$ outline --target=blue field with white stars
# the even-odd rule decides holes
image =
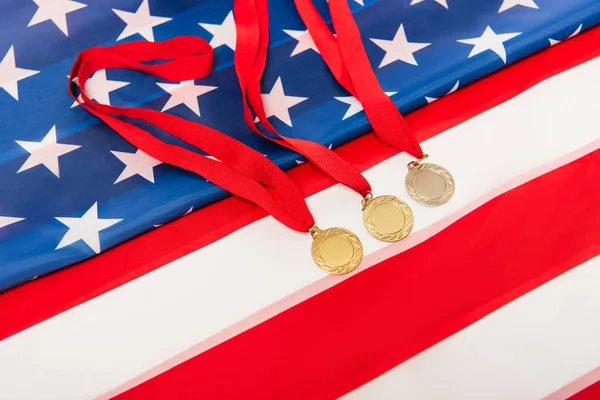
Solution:
[[[140,106],[160,110],[213,127],[253,147],[285,170],[303,161],[298,155],[252,133],[243,121],[241,97],[233,65],[235,31],[231,1],[158,0],[3,0],[0,9],[0,291],[77,262],[228,195],[200,176],[163,164],[134,148],[113,131],[75,103],[67,91],[67,76],[78,53],[86,48],[137,40],[160,41],[179,35],[192,35],[206,38],[216,50],[215,70],[208,78],[186,82],[164,82],[135,72],[116,70],[100,71],[86,84],[86,93],[96,101],[117,106]],[[590,28],[600,22],[600,1],[596,0],[349,0],[372,64],[382,86],[402,112],[410,112],[510,64]],[[271,39],[268,62],[262,85],[269,120],[284,135],[309,139],[334,148],[370,130],[360,104],[340,87],[327,70],[291,1],[271,0],[270,5]],[[330,21],[325,0],[314,0],[321,13]]]

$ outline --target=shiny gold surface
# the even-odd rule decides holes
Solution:
[[[371,235],[377,239],[388,242],[394,242],[402,240],[411,232],[414,223],[414,219],[412,211],[406,203],[397,197],[389,195],[385,195],[367,201],[364,207],[364,213],[363,217],[365,226]]]
[[[344,228],[331,228],[324,230],[317,229],[311,231],[314,240],[312,246],[312,256],[316,265],[324,271],[330,274],[346,274],[352,272],[359,266],[363,256],[363,251],[362,244],[356,235]]]

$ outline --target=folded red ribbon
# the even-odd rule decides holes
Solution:
[[[360,32],[346,0],[329,0],[329,7],[336,35],[333,34],[310,0],[294,0],[298,11],[325,62],[336,79],[346,90],[360,101],[363,106],[366,115],[374,131],[383,142],[401,151],[406,151],[418,159],[423,158],[423,153],[414,133],[393,102],[382,89],[372,68],[360,36]]]
[[[210,127],[151,109],[115,107],[91,101],[84,91],[86,81],[97,71],[112,68],[119,68],[144,72],[163,79],[177,82],[201,78],[210,74],[213,68],[213,49],[205,40],[195,37],[178,37],[157,43],[133,42],[107,47],[97,47],[86,50],[79,55],[72,68],[69,81],[69,91],[82,107],[101,119],[135,147],[164,162],[199,174],[227,191],[257,204],[286,226],[299,231],[308,232],[314,225],[314,220],[299,189],[285,173],[263,155],[238,141]],[[116,117],[125,117],[147,122],[220,160],[216,161],[180,146],[166,143],[139,127]],[[81,101],[72,91],[72,82],[76,77],[81,90]],[[148,65],[143,63],[158,60],[166,62]]]
[[[260,83],[266,64],[269,36],[269,26],[267,0],[234,0],[234,12],[236,24],[236,36],[235,67],[243,94],[244,116],[249,127],[256,133],[272,141],[301,154],[335,180],[351,188],[365,197],[371,193],[371,187],[369,183],[357,169],[325,146],[311,141],[294,138],[290,138],[280,134],[267,119],[260,91]],[[263,134],[255,125],[250,106],[267,131],[273,134],[276,138]]]

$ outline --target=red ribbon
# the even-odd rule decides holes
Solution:
[[[260,81],[264,71],[266,62],[269,38],[269,25],[267,0],[234,0],[234,9],[237,39],[234,58],[235,66],[243,96],[244,117],[249,127],[256,133],[263,137],[301,154],[335,180],[351,188],[359,193],[364,197],[371,193],[371,186],[359,171],[352,165],[323,145],[310,141],[294,138],[290,138],[280,134],[267,119],[260,91]],[[261,132],[255,125],[250,107],[252,108],[267,131],[273,134],[275,138]]]
[[[81,90],[82,103],[72,92],[71,83],[76,76],[81,89],[96,71],[111,68],[120,68],[141,71],[160,78],[177,82],[205,77],[211,73],[214,59],[212,47],[204,40],[194,37],[178,37],[159,43],[137,42],[89,49],[81,53],[73,66],[68,90],[84,108],[101,119],[133,145],[155,158],[203,176],[223,189],[257,204],[287,226],[298,231],[309,231],[314,221],[298,188],[278,167],[256,151],[220,132],[204,125],[150,109],[115,107],[94,102]],[[295,0],[298,10],[323,57],[338,82],[361,102],[374,130],[383,141],[400,150],[407,151],[419,159],[423,154],[415,136],[394,104],[382,90],[371,67],[354,20],[346,0],[330,0],[329,5],[337,39],[309,0]],[[364,197],[371,193],[370,184],[355,167],[321,144],[282,135],[268,122],[260,91],[260,83],[266,64],[269,37],[268,0],[233,0],[237,34],[235,66],[243,96],[244,117],[248,125],[255,133],[301,154],[334,179],[358,192]],[[124,117],[145,121],[220,160],[215,161],[180,146],[165,143],[148,132],[116,117]],[[254,125],[252,109],[265,127],[274,137],[263,133]],[[166,62],[149,65],[142,63],[157,60]]]
[[[423,153],[414,133],[393,102],[382,89],[372,68],[360,36],[360,32],[356,24],[348,4],[348,0],[329,0],[329,7],[336,36],[332,33],[323,19],[310,0],[294,0],[298,11],[325,62],[336,79],[346,90],[360,101],[374,131],[383,142],[401,151],[405,151],[418,158],[423,157]]]
[[[87,80],[98,70],[116,68],[140,71],[167,80],[177,82],[201,78],[210,74],[213,68],[213,49],[205,40],[195,37],[178,37],[157,43],[133,42],[107,47],[96,47],[84,51],[79,55],[72,68],[69,81],[69,91],[82,107],[102,120],[133,145],[151,156],[164,162],[199,174],[227,191],[257,204],[286,226],[296,230],[306,232],[314,225],[314,220],[299,189],[284,172],[260,153],[216,130],[203,125],[151,109],[114,107],[91,101],[83,89]],[[166,143],[139,127],[116,117],[124,117],[145,121],[215,157],[221,162],[216,161],[183,147]],[[72,80],[77,77],[83,101],[79,100],[72,91]],[[143,63],[158,60],[166,62],[148,65]]]

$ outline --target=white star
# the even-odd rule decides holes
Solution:
[[[504,42],[512,39],[520,35],[522,33],[514,33],[496,34],[489,25],[487,26],[481,37],[461,40],[458,40],[458,42],[475,46],[474,47],[468,57],[469,58],[484,52],[490,50],[497,54],[505,64],[507,56]]]
[[[308,99],[309,98],[304,97],[286,96],[284,92],[282,82],[279,76],[270,92],[266,94],[265,93],[261,94],[262,99],[264,103],[267,118],[274,116],[286,124],[291,127],[292,125],[289,109],[290,108]]]
[[[349,106],[345,114],[342,119],[342,121],[358,113],[363,111],[363,107],[359,100],[352,96],[345,96],[341,97],[335,97],[335,99],[341,102],[348,104]],[[396,94],[398,92],[385,92],[386,95],[390,97]]]
[[[121,173],[114,183],[115,184],[133,176],[138,175],[153,183],[154,183],[154,175],[153,168],[163,163],[138,149],[136,153],[132,153],[115,151],[110,152],[126,165],[125,169]]]
[[[111,105],[109,94],[114,91],[130,84],[130,82],[126,82],[113,80],[108,80],[106,74],[106,70],[99,70],[90,78],[85,82],[85,93],[90,99],[102,104]],[[80,104],[76,101],[72,104],[71,108],[78,106]],[[78,97],[79,101],[83,102],[83,98],[80,94]],[[72,81],[78,84],[76,77]]]
[[[32,1],[38,5],[38,8],[28,25],[28,27],[50,20],[68,37],[68,31],[66,14],[78,10],[87,6],[88,5],[70,0],[34,0]]]
[[[217,24],[199,23],[199,25],[213,35],[213,37],[210,42],[210,45],[214,48],[224,45],[228,46],[230,49],[235,50],[236,44],[236,29],[233,12],[231,10],[221,24]]]
[[[62,144],[57,143],[55,126],[54,125],[44,138],[40,142],[22,141],[17,140],[16,142],[24,149],[31,154],[17,172],[18,173],[25,171],[38,165],[43,165],[51,171],[56,177],[60,177],[59,164],[58,158],[63,155],[82,147],[78,145]]]
[[[139,8],[135,13],[114,9],[113,10],[127,25],[117,39],[118,41],[131,36],[135,34],[139,34],[148,41],[154,42],[153,27],[163,24],[171,20],[171,18],[159,17],[150,15],[148,0],[143,0]]]
[[[413,53],[429,46],[431,43],[418,43],[408,42],[403,25],[401,24],[392,40],[376,39],[371,38],[371,41],[384,50],[386,53],[379,66],[381,68],[398,60],[414,65],[418,65]]]
[[[66,247],[82,239],[97,255],[101,250],[99,232],[112,226],[123,220],[121,219],[98,219],[98,204],[97,202],[81,217],[56,217],[57,220],[68,227],[69,229],[55,249],[56,250]]]
[[[572,38],[576,36],[581,32],[582,28],[582,24],[580,24],[578,28],[569,36],[566,38],[568,39]],[[551,39],[550,37],[549,41],[551,46],[553,46],[561,42],[561,40],[559,40]]]
[[[534,0],[503,0],[503,2],[498,12],[499,13],[501,13],[516,6],[524,6],[526,7],[538,9],[539,8],[535,2]]]
[[[24,220],[24,218],[12,217],[4,216],[0,216],[0,228],[2,228],[20,221]]]
[[[313,50],[318,53],[319,53],[318,49],[311,36],[308,30],[303,31],[291,30],[282,30],[287,34],[298,41],[293,51],[289,57],[292,57],[305,51],[309,50]]]
[[[441,5],[447,9],[449,8],[447,2],[447,0],[433,0],[437,3]],[[412,0],[412,2],[410,4],[411,6],[416,4],[421,3],[426,0]]]
[[[457,81],[450,91],[445,94],[448,95],[454,93],[459,87],[460,81]],[[430,97],[425,96],[425,98],[428,103],[432,103],[439,99],[438,98]]]
[[[198,101],[198,97],[218,88],[214,86],[196,85],[193,80],[189,80],[177,84],[163,83],[157,83],[157,85],[167,92],[171,94],[170,98],[164,106],[162,111],[165,111],[181,104],[185,105],[197,115],[201,116]]]
[[[16,67],[14,49],[12,45],[0,63],[0,88],[4,89],[9,94],[16,100],[19,101],[18,92],[18,81],[39,73],[39,71],[30,70]]]

